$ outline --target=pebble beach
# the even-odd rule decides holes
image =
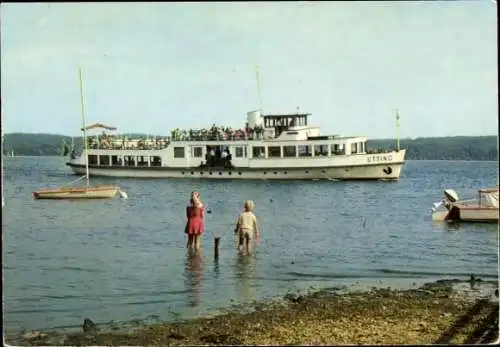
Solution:
[[[314,345],[337,344],[442,344],[485,343],[494,342],[498,337],[498,283],[475,283],[476,288],[482,286],[482,297],[456,289],[467,283],[456,280],[440,280],[414,289],[398,290],[387,288],[376,288],[363,292],[340,293],[336,288],[323,289],[303,294],[298,293],[288,294],[278,300],[256,303],[251,311],[235,309],[223,314],[177,322],[142,326],[131,329],[100,329],[88,318],[80,331],[68,333],[54,331],[38,332],[24,332],[21,336],[6,338],[6,342],[18,345],[211,345],[229,344],[238,345],[259,344]]]

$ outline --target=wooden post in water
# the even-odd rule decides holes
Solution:
[[[214,260],[217,261],[218,261],[219,257],[219,250],[220,238],[219,236],[215,236],[214,239]]]

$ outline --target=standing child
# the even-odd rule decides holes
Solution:
[[[185,233],[188,235],[187,248],[199,250],[201,241],[200,243],[201,236],[204,232],[204,207],[201,201],[200,195],[198,191],[193,191],[191,195],[190,204],[187,206],[186,211],[187,220],[185,228]]]
[[[244,211],[238,217],[236,227],[234,232],[238,234],[239,239],[238,246],[238,250],[241,254],[243,249],[244,242],[246,246],[247,255],[251,255],[251,242],[254,236],[257,242],[259,238],[259,232],[258,228],[257,219],[253,211],[255,205],[252,200],[247,200],[244,204]]]

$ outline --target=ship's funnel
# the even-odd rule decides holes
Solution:
[[[249,128],[254,128],[258,126],[263,126],[263,118],[260,110],[256,110],[247,113],[247,121]]]

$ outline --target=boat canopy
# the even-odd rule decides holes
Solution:
[[[495,188],[487,188],[481,189],[480,188],[479,193],[492,193],[500,191],[498,187]]]
[[[81,128],[81,131],[94,129],[97,128],[102,128],[108,130],[117,130],[117,128],[113,126],[109,126],[102,123],[93,123],[95,124],[91,124],[85,127],[85,129],[83,128]]]

